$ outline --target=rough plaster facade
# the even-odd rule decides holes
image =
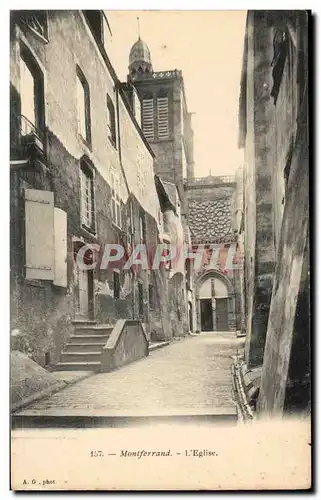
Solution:
[[[12,16],[10,54],[11,100],[11,173],[11,315],[12,347],[27,353],[41,365],[52,365],[59,361],[61,350],[74,329],[75,309],[81,286],[77,280],[74,259],[75,247],[80,248],[82,244],[120,243],[126,248],[142,242],[140,218],[144,218],[144,238],[151,247],[158,243],[162,216],[154,181],[154,155],[136,121],[104,49],[98,45],[82,11],[49,11],[47,15],[47,42],[20,20],[22,16],[18,11]],[[91,273],[88,295],[88,309],[81,319],[101,323],[114,324],[117,319],[139,319],[145,323],[147,334],[162,338],[171,338],[173,331],[168,320],[167,277],[156,271],[120,271],[119,276],[119,289],[116,296],[114,269],[101,270],[96,267]],[[25,207],[25,190],[30,188],[40,193],[46,191],[53,194],[53,209],[61,209],[66,215],[66,252],[62,266],[66,265],[66,284],[57,287],[51,279],[26,279],[25,256],[29,238],[26,234]],[[20,54],[23,49],[40,73],[43,84],[42,125],[44,152],[30,157],[22,147],[20,110],[21,96]],[[90,98],[90,138],[87,142],[80,136],[77,126],[77,97],[76,93],[77,65],[86,77]],[[80,165],[84,160],[93,177],[95,225],[93,230],[84,227],[82,222]],[[105,104],[108,93],[115,111],[116,142],[112,144],[107,133],[108,125]],[[117,200],[120,206],[120,217],[116,224],[112,209],[113,188],[112,173],[118,180]],[[39,228],[39,241],[32,241],[32,245],[39,246],[46,233],[46,226]],[[154,300],[149,299],[153,288]]]

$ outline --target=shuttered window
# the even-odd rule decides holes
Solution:
[[[167,139],[169,136],[168,115],[168,98],[166,97],[162,97],[157,99],[157,110],[158,132],[158,138],[161,139]]]
[[[147,139],[154,139],[154,103],[153,99],[144,99],[143,102],[143,132]]]
[[[41,190],[25,189],[25,275],[26,279],[41,280],[54,280],[54,196],[53,192]]]

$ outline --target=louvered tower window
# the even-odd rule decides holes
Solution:
[[[169,137],[168,114],[168,97],[161,97],[157,99],[157,110],[158,132],[158,138],[161,139],[166,139]]]
[[[150,99],[144,99],[143,102],[143,108],[142,112],[143,118],[143,130],[144,134],[147,139],[154,139],[154,103],[152,98]]]

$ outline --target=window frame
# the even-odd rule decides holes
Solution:
[[[76,69],[76,74],[77,80],[76,84],[77,92],[76,99],[77,97],[77,116],[78,134],[87,145],[91,148],[91,124],[90,101],[90,90],[88,82],[84,74],[79,66],[77,64]],[[79,84],[82,86],[84,98],[84,121],[85,133],[86,137],[84,137],[81,129],[80,122],[80,118],[79,113],[80,113],[78,89]]]
[[[108,93],[107,94],[107,120],[108,138],[111,143],[116,150],[117,148],[117,142],[116,123],[116,118],[115,107],[113,101]]]
[[[22,88],[20,88],[20,130],[21,135],[28,135],[31,133],[35,133],[39,138],[43,139],[43,137],[45,126],[44,103],[44,78],[43,73],[32,53],[24,43],[20,42],[20,53],[19,57],[20,71],[20,86],[22,82],[21,67],[22,63],[27,67],[33,79],[33,102],[35,123],[31,122],[28,117],[22,115]],[[28,123],[32,125],[31,129],[27,134],[22,134],[23,121],[22,116],[26,119]]]
[[[92,234],[96,234],[96,219],[95,200],[94,177],[94,171],[83,158],[80,163],[80,175],[81,191],[80,208],[80,212],[81,226]],[[84,177],[87,183],[89,179],[90,191],[91,216],[90,221],[84,213],[85,209],[85,202],[84,198],[85,194]]]

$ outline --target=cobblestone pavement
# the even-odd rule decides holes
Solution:
[[[175,341],[169,345],[152,353],[147,357],[111,373],[94,375],[26,408],[17,414],[24,415],[70,415],[123,415],[202,414],[236,412],[232,394],[232,382],[231,371],[232,357],[245,341],[236,339],[234,332],[213,333],[209,332]]]

